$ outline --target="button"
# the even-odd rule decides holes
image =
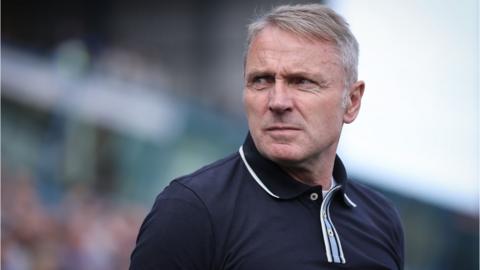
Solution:
[[[325,219],[327,219],[327,214],[325,212],[323,215],[324,220]]]
[[[319,196],[318,195],[317,193],[311,193],[310,195],[310,199],[313,201],[317,200]]]
[[[329,230],[327,231],[329,235],[329,236],[333,236],[333,231],[331,229],[327,229]]]

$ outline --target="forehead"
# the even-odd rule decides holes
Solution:
[[[315,39],[308,39],[285,31],[275,27],[270,26],[260,31],[253,39],[246,58],[246,68],[258,67],[268,68],[279,67],[291,69],[317,70],[323,67],[341,67],[338,51],[335,45],[331,42]]]

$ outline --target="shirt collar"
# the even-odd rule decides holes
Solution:
[[[240,149],[240,154],[248,170],[257,183],[269,194],[274,197],[281,199],[292,199],[297,197],[309,190],[313,188],[313,187],[300,182],[296,180],[289,175],[278,165],[272,161],[262,156],[257,149],[250,134],[249,133],[243,145]],[[344,166],[338,155],[335,158],[333,173],[333,177],[338,185],[341,185],[339,193],[342,193],[343,200],[348,206],[355,207],[357,206],[346,195],[346,191],[348,187],[347,174]]]

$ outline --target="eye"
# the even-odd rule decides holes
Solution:
[[[264,75],[260,76],[256,76],[252,78],[248,84],[248,86],[256,90],[262,90],[272,86],[274,84],[275,80],[273,76],[267,75]]]
[[[318,91],[319,89],[319,85],[315,82],[309,79],[301,77],[293,77],[295,78],[291,78],[289,83],[294,87],[300,90],[307,91]]]

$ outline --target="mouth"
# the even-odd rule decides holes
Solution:
[[[276,125],[272,126],[270,126],[265,129],[267,131],[299,131],[300,129],[300,128],[292,126]]]

